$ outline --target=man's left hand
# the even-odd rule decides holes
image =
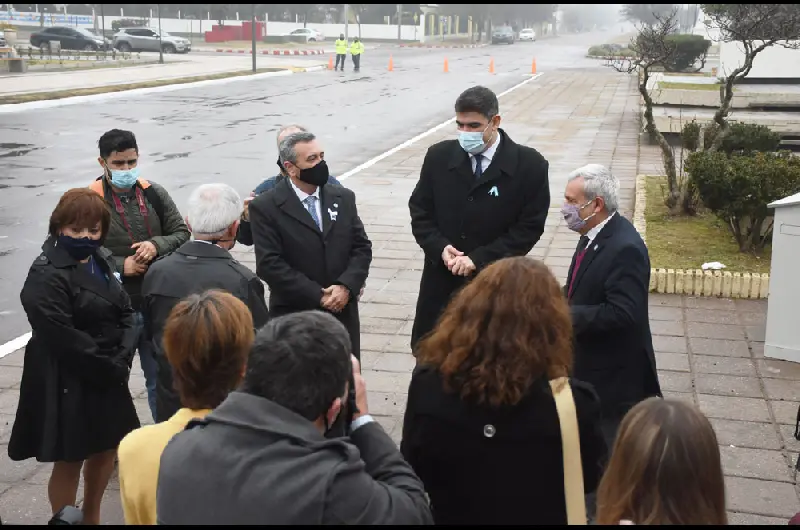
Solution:
[[[148,240],[143,242],[135,243],[130,247],[136,250],[134,257],[135,260],[140,263],[149,263],[157,257],[157,250],[154,244]]]
[[[476,268],[472,260],[468,256],[464,255],[465,256],[459,256],[456,258],[451,271],[453,275],[468,276],[475,272]]]
[[[328,295],[327,302],[323,304],[323,307],[328,310],[337,313],[343,310],[349,300],[350,294],[348,289],[341,285],[333,285],[323,290],[326,295]]]

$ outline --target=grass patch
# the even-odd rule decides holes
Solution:
[[[718,92],[721,85],[717,84],[697,83],[689,83],[669,82],[661,81],[659,84],[659,88],[663,89],[678,90],[693,90],[714,91]]]
[[[156,80],[145,82],[79,89],[75,89],[47,92],[42,92],[26,94],[17,94],[6,96],[0,96],[0,104],[15,104],[46,100],[61,99],[75,96],[92,95],[137,89],[179,84],[184,84],[201,81],[253,75],[252,71],[236,71],[207,75],[173,79]],[[275,72],[289,69],[287,68],[260,68],[255,73]]]
[[[738,247],[732,235],[722,221],[709,212],[703,212],[691,217],[671,217],[664,203],[666,184],[666,177],[647,177],[646,182],[646,207],[645,212],[647,244],[652,268],[700,269],[704,262],[719,262],[727,266],[723,271],[770,273],[771,248],[767,245],[762,256],[739,252]]]

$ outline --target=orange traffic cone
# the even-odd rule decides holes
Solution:
[[[536,60],[535,57],[532,62],[532,68],[531,72],[532,74],[536,74],[537,73],[537,69]]]
[[[448,59],[445,56],[444,60],[443,71],[444,73],[448,73],[449,71]]]
[[[388,67],[388,71],[391,72],[393,71],[393,57],[390,55]]]
[[[333,55],[329,56],[328,69],[331,70],[334,68]]]
[[[489,73],[494,74],[495,72],[494,59],[492,58],[490,62],[489,69]]]

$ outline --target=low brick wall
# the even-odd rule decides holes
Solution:
[[[652,268],[649,288],[650,292],[665,294],[683,294],[696,296],[755,299],[767,299],[769,294],[769,275],[764,273],[745,273],[726,271],[705,271],[701,269]],[[646,244],[646,223],[645,219],[646,197],[646,176],[640,174],[636,179],[633,223]]]

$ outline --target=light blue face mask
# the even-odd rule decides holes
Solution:
[[[115,187],[122,189],[129,189],[134,185],[139,177],[140,169],[137,167],[127,170],[109,170],[111,175],[111,184]]]
[[[483,139],[483,135],[490,125],[490,124],[482,131],[476,131],[472,132],[464,131],[460,131],[458,139],[461,146],[468,154],[478,154],[482,152],[486,149],[486,143]]]

